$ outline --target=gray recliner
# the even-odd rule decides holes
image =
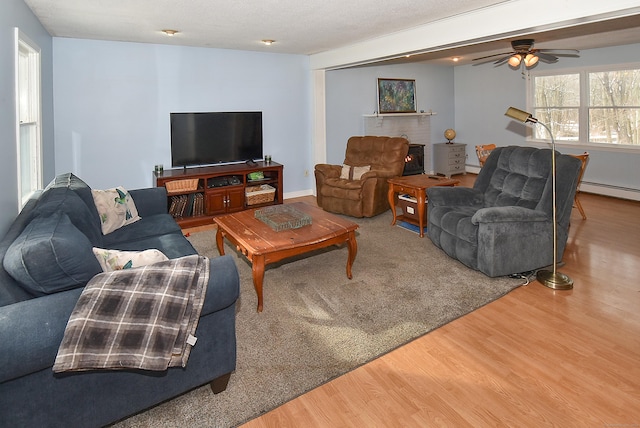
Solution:
[[[432,187],[427,190],[428,202],[428,236],[435,245],[464,264],[489,276],[494,277],[535,270],[553,264],[553,236],[551,150],[528,147],[508,146],[494,149],[481,170],[472,188],[456,187]],[[556,159],[557,229],[557,259],[561,260],[567,240],[570,216],[580,168],[580,161],[570,156],[557,153]]]

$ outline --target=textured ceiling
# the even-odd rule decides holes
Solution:
[[[104,40],[181,45],[295,54],[315,54],[402,31],[443,19],[510,1],[500,0],[24,0],[52,36]],[[613,20],[593,26],[587,32],[574,29],[535,34],[536,43],[569,40],[558,47],[582,49],[640,42],[640,17],[630,20]],[[510,48],[506,39],[500,42],[419,56],[404,61],[435,60],[460,54],[467,62],[473,57]],[[170,38],[162,33],[161,29],[174,29],[180,32]],[[263,39],[272,39],[277,42],[268,48],[259,42]],[[555,45],[547,43],[546,47]]]
[[[313,54],[420,25],[440,19],[499,3],[505,0],[234,0],[24,0],[52,36],[184,45],[246,50],[262,50],[261,39],[273,39],[277,42],[269,48],[273,52],[297,54]],[[161,29],[174,29],[180,32],[170,39],[161,33]]]

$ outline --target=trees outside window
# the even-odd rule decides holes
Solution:
[[[530,79],[534,116],[550,127],[557,141],[581,143],[593,143],[617,145],[640,145],[640,68],[627,68],[621,69],[573,72],[564,74],[549,74],[537,73]],[[550,139],[544,129],[536,126],[534,139]]]

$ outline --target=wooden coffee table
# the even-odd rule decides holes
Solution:
[[[313,206],[300,202],[286,205],[309,215],[312,219],[312,224],[295,229],[276,231],[255,217],[255,209],[215,217],[213,221],[217,225],[216,242],[220,255],[224,255],[224,238],[233,243],[242,254],[251,262],[253,280],[258,299],[257,312],[263,312],[263,280],[266,265],[290,257],[306,253],[318,249],[340,244],[347,243],[348,249],[346,272],[348,278],[352,279],[352,265],[357,255],[357,246],[355,234],[358,225],[352,222]]]
[[[397,219],[410,223],[416,224],[415,220],[403,215],[397,216],[395,207],[396,203],[396,194],[401,193],[408,194],[417,199],[417,210],[419,231],[420,237],[424,237],[424,220],[426,196],[426,189],[430,187],[439,186],[457,186],[461,181],[454,179],[448,179],[444,177],[437,177],[424,174],[398,177],[388,179],[389,186],[388,195],[389,202],[393,215],[392,225],[396,224]]]

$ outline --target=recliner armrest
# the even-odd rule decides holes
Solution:
[[[479,209],[473,216],[471,220],[472,224],[487,223],[512,222],[543,222],[551,220],[545,212],[517,206],[505,206],[501,207],[490,207]]]
[[[340,177],[342,167],[340,165],[320,164],[315,164],[315,172],[323,174],[327,178],[336,178]]]
[[[429,206],[458,206],[483,207],[484,195],[478,191],[472,188],[462,187],[436,187],[427,188],[427,197]]]

